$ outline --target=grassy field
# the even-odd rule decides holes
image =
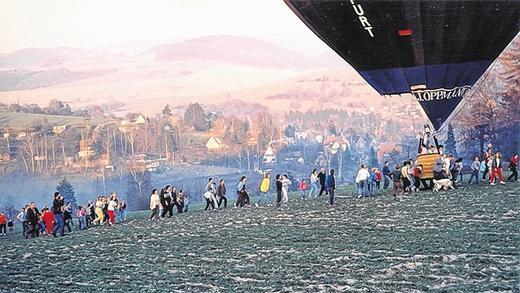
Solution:
[[[56,126],[60,125],[75,126],[81,126],[86,125],[87,121],[84,117],[66,116],[56,115],[34,114],[25,113],[5,112],[0,112],[0,129],[28,129],[36,125],[50,124]],[[103,118],[93,118],[89,119],[89,123],[96,125],[96,124],[109,121],[109,119]]]
[[[520,184],[509,183],[505,186],[464,187],[455,191],[435,193],[425,192],[395,200],[386,194],[371,198],[355,199],[351,191],[341,187],[335,207],[328,207],[323,198],[302,201],[294,198],[283,207],[229,209],[210,212],[197,211],[156,222],[143,220],[147,213],[135,213],[129,221],[112,227],[98,227],[74,233],[62,238],[41,238],[29,240],[12,237],[0,241],[0,292],[187,292],[425,292],[519,292],[519,214]]]

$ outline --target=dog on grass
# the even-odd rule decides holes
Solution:
[[[452,180],[448,179],[443,179],[435,180],[435,179],[433,180],[434,186],[433,191],[440,191],[441,189],[446,190],[451,189],[455,189],[453,185],[453,184]]]

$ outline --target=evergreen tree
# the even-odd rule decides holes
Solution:
[[[167,105],[163,108],[162,113],[162,114],[166,117],[172,116],[172,112],[170,108],[169,104],[165,104]]]
[[[450,154],[451,154],[455,157],[458,157],[457,153],[455,137],[453,127],[451,123],[448,126],[447,138],[444,145],[445,151],[445,153]]]
[[[75,192],[73,187],[68,181],[66,178],[63,178],[58,184],[56,188],[56,189],[64,198],[65,203],[69,203],[68,202],[72,203],[73,210],[77,208],[77,200],[75,196]]]
[[[185,111],[184,120],[187,125],[193,126],[196,131],[206,131],[211,129],[211,122],[208,118],[204,110],[200,104],[196,103],[189,105]]]

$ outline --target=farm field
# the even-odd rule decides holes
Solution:
[[[518,219],[520,203],[520,184],[509,183],[504,186],[463,187],[455,191],[438,193],[424,192],[394,200],[392,196],[385,194],[370,198],[355,199],[351,187],[338,189],[335,207],[327,207],[324,197],[302,201],[293,196],[286,206],[219,210],[212,212],[195,211],[156,222],[145,221],[147,212],[134,213],[129,221],[110,227],[97,227],[83,231],[76,231],[62,238],[43,237],[27,240],[12,236],[0,240],[0,292],[7,292],[289,292],[519,292],[519,265],[520,223]]]

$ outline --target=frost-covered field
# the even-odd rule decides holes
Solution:
[[[519,259],[520,227],[519,223],[520,185],[511,183],[505,186],[484,186],[439,193],[422,193],[396,201],[389,195],[357,200],[345,191],[339,193],[336,206],[327,208],[324,198],[306,201],[294,200],[282,208],[245,208],[183,214],[158,222],[135,219],[112,228],[104,227],[73,233],[63,238],[41,238],[28,241],[11,237],[0,241],[0,292],[29,292],[138,292],[334,292],[421,292],[426,291],[451,292],[519,292]]]

